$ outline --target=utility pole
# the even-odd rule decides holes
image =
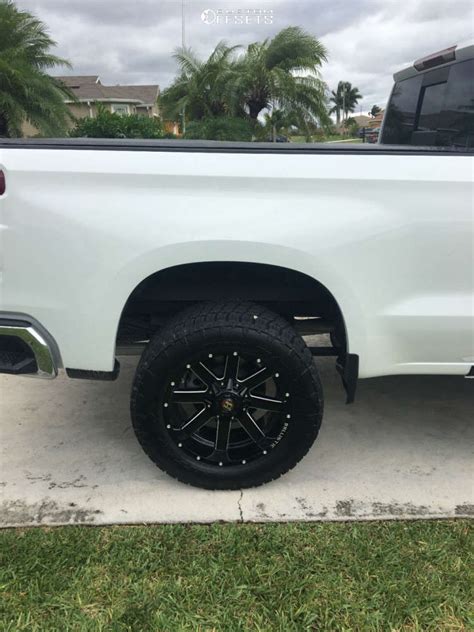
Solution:
[[[345,113],[346,105],[345,107],[346,99],[346,86],[344,83],[343,90],[343,122],[345,119]]]
[[[186,44],[185,30],[186,24],[185,4],[185,0],[182,0],[182,48],[185,48]]]
[[[182,49],[184,50],[186,46],[186,34],[185,30],[186,26],[186,17],[185,4],[185,0],[182,0]],[[186,129],[185,107],[183,107],[182,116],[182,130],[184,136]]]

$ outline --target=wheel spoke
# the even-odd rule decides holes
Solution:
[[[232,421],[230,417],[225,417],[221,416],[217,418],[217,426],[215,442],[215,452],[227,452],[230,432],[231,425]]]
[[[239,368],[240,359],[238,355],[231,354],[226,357],[226,361],[224,377],[225,381],[229,380],[237,379]]]
[[[239,422],[243,428],[253,441],[258,444],[265,438],[265,435],[258,424],[248,411],[242,415],[238,418]]]
[[[191,369],[200,380],[209,388],[215,381],[219,379],[212,371],[201,362],[199,362],[191,366]]]
[[[188,403],[202,403],[206,401],[206,395],[207,391],[185,390],[175,390],[171,392],[170,403],[179,403],[183,404]]]
[[[214,450],[210,455],[206,457],[208,461],[212,462],[221,466],[230,463],[230,458],[228,452],[230,432],[233,418],[221,416],[217,418],[217,426],[214,446]]]
[[[211,419],[213,415],[211,411],[207,407],[200,410],[183,425],[178,429],[180,439],[181,438],[186,438],[190,436],[199,430],[203,426]]]
[[[254,395],[250,394],[248,402],[250,407],[265,411],[274,412],[278,413],[283,411],[284,403],[283,401],[271,398],[259,396]]]
[[[244,386],[250,390],[255,388],[267,380],[272,376],[272,372],[268,367],[263,367],[253,374],[240,382],[240,384]]]

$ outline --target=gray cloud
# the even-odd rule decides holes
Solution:
[[[360,105],[364,113],[375,103],[383,106],[390,91],[393,72],[411,63],[418,57],[473,37],[473,2],[469,0],[317,0],[186,0],[186,41],[199,55],[207,56],[220,39],[243,45],[275,35],[280,29],[290,25],[302,26],[322,40],[329,50],[329,61],[322,69],[324,79],[332,89],[341,78],[358,86],[364,97]],[[19,7],[33,12],[47,24],[52,36],[58,43],[57,54],[70,59],[75,74],[99,74],[104,83],[159,83],[162,88],[171,83],[177,67],[172,57],[173,50],[181,44],[181,0],[16,0]],[[247,9],[273,9],[273,25],[204,24],[200,14],[207,8]]]

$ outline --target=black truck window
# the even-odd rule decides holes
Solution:
[[[452,146],[460,148],[474,148],[474,60],[469,60],[451,66],[444,107],[440,115],[437,144],[444,146]]]
[[[422,75],[397,82],[393,89],[390,100],[388,110],[386,114],[383,129],[383,135],[381,141],[384,144],[411,144],[411,139],[414,127],[417,108],[422,82]]]
[[[474,148],[474,64],[474,60],[470,60],[404,80],[395,84],[384,124],[382,144],[408,144],[412,145],[467,148]]]

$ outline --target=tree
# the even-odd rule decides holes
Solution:
[[[290,128],[297,127],[296,121],[292,114],[280,109],[274,109],[270,112],[264,114],[264,123],[261,128],[261,137],[265,140],[271,140],[272,142],[276,142],[278,134],[287,136]]]
[[[243,109],[255,123],[263,110],[279,109],[292,114],[303,125],[310,120],[317,120],[323,123],[328,123],[326,94],[326,87],[319,75],[319,70],[323,62],[327,60],[327,50],[315,37],[298,27],[288,27],[277,34],[273,39],[251,44],[247,48],[244,55],[234,65],[232,79],[228,93],[232,109],[236,112]]]
[[[359,126],[356,120],[352,117],[349,117],[345,119],[343,124],[344,128],[351,136],[355,136],[358,132]]]
[[[227,114],[229,109],[226,99],[227,86],[232,70],[232,57],[238,47],[228,47],[225,42],[221,41],[214,50],[206,62],[198,59],[191,49],[181,48],[177,50],[174,56],[178,63],[180,72],[178,76],[169,88],[163,91],[160,100],[160,106],[165,118],[177,119],[185,111],[188,119],[197,120]]]
[[[336,91],[332,90],[330,100],[334,105],[330,110],[330,114],[335,113],[336,115],[336,123],[339,127],[341,120],[341,113],[343,110],[343,106],[342,83],[344,82],[339,82],[338,87]]]
[[[225,42],[220,42],[207,61],[199,60],[190,49],[178,49],[175,54],[180,70],[178,76],[169,88],[162,93],[160,104],[166,118],[178,118],[186,110],[186,118],[192,121],[224,116],[250,119],[255,126],[262,111],[276,109],[290,112],[301,127],[315,120],[324,123],[329,123],[327,112],[326,88],[319,76],[319,68],[326,59],[326,50],[318,40],[298,27],[290,27],[280,32],[271,40],[252,44],[240,55],[240,46],[228,47]]]
[[[282,110],[274,109],[269,113],[265,114],[265,124],[264,128],[270,131],[270,137],[272,142],[276,142],[277,137],[280,131],[286,130],[290,124],[288,114]]]
[[[70,66],[68,62],[50,53],[50,49],[55,46],[55,42],[50,38],[43,23],[28,12],[19,10],[11,0],[0,0],[0,136],[21,136],[22,125],[26,120],[45,135],[63,135],[72,116],[64,100],[74,98],[67,88],[56,79],[48,75],[46,71],[58,66]]]
[[[158,119],[135,114],[127,115],[122,115],[117,113],[113,113],[106,109],[103,104],[98,104],[98,110],[96,118],[84,118],[79,120],[74,129],[70,131],[70,136],[75,137],[102,138],[143,138],[158,139],[164,137],[161,121]]]
[[[368,115],[374,118],[382,111],[380,107],[376,105],[373,105],[371,109],[368,113]]]
[[[347,119],[349,113],[354,112],[358,102],[362,97],[357,87],[353,87],[350,82],[343,81],[339,81],[336,91],[331,91],[331,96],[330,101],[334,104],[329,113],[335,113],[336,117],[337,125],[339,125],[341,121],[341,114],[343,119]]]

